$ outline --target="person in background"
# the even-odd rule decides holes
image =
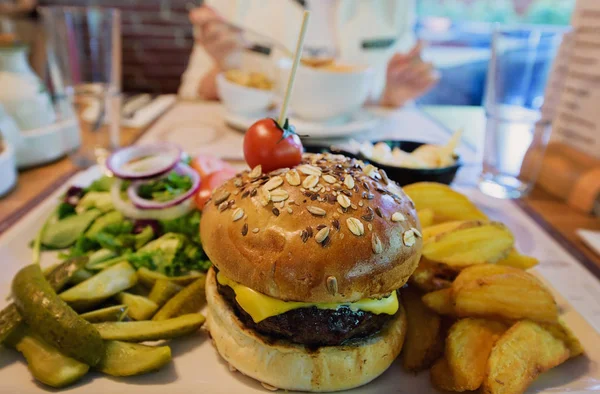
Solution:
[[[412,29],[415,9],[414,0],[206,0],[204,4],[190,12],[190,19],[194,26],[196,42],[187,69],[182,78],[179,94],[185,98],[199,98],[218,101],[215,79],[220,71],[240,67],[244,57],[265,57],[265,53],[253,54],[248,49],[242,33],[236,26],[243,26],[265,37],[270,37],[289,48],[294,49],[304,9],[311,10],[311,18],[304,43],[305,52],[320,55],[329,55],[344,63],[371,66],[377,73],[371,96],[371,102],[384,106],[397,108],[427,92],[439,80],[439,75],[430,63],[423,62],[420,56],[421,44],[417,42]],[[267,56],[272,64],[282,54],[275,48]],[[225,21],[235,24],[234,28]]]
[[[37,0],[0,0],[0,27],[2,33],[11,33],[15,35],[18,40],[29,46],[29,63],[34,70],[40,77],[44,77],[45,59],[45,52],[43,35],[39,26],[36,8],[38,4]]]

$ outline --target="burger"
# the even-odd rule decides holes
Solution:
[[[201,242],[213,265],[207,276],[208,327],[216,349],[232,368],[269,386],[282,389],[321,392],[344,390],[366,384],[384,372],[400,353],[406,332],[406,317],[400,301],[400,290],[416,268],[420,257],[422,240],[414,204],[384,172],[371,165],[339,155],[323,154],[306,154],[298,166],[264,174],[259,166],[239,174],[216,190],[204,210],[201,225]]]

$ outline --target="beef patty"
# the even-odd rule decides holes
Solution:
[[[355,339],[368,337],[380,331],[388,321],[392,320],[394,316],[386,314],[375,314],[363,311],[353,311],[348,307],[341,307],[337,309],[320,309],[313,307],[295,309],[263,320],[255,323],[250,315],[242,309],[235,299],[235,293],[231,287],[222,285],[217,282],[218,290],[244,325],[266,336],[277,339],[283,339],[310,347],[331,346],[343,345]]]

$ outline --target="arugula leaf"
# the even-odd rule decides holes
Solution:
[[[139,186],[137,193],[141,197],[145,199],[161,202],[169,201],[178,196],[188,191],[192,186],[192,182],[189,176],[177,174],[176,172],[171,172],[165,177],[156,180],[148,181]]]
[[[75,208],[76,207],[72,205],[64,202],[61,202],[58,207],[57,210],[57,216],[58,220],[61,220],[69,216],[76,214]]]
[[[165,234],[169,232],[183,234],[193,242],[197,244],[201,244],[199,234],[199,228],[201,217],[200,211],[194,211],[182,217],[176,219],[159,221]]]

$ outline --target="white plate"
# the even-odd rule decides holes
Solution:
[[[381,119],[365,109],[363,109],[343,119],[335,119],[326,123],[312,122],[290,116],[290,121],[296,128],[296,132],[302,136],[307,136],[311,138],[325,138],[349,136],[359,133],[368,132],[376,128],[379,124]],[[279,113],[274,110],[270,111],[251,115],[239,114],[228,112],[225,113],[225,122],[233,128],[243,131],[247,130],[255,121],[266,117],[277,118]]]
[[[476,201],[494,218],[504,220],[514,232],[522,252],[535,255],[542,260],[539,271],[568,298],[571,304],[557,294],[557,301],[565,319],[580,339],[588,355],[571,360],[539,378],[529,389],[528,393],[549,393],[566,392],[593,393],[600,387],[600,336],[577,311],[575,307],[596,327],[600,327],[600,308],[598,304],[600,297],[600,283],[557,245],[528,218],[513,207],[509,202],[486,199],[475,194]],[[69,393],[84,394],[124,393],[133,394],[175,394],[194,393],[221,394],[270,393],[258,383],[237,373],[231,373],[214,349],[206,333],[201,331],[194,335],[169,342],[173,352],[173,361],[170,365],[155,373],[143,376],[126,378],[111,378],[92,372],[76,385],[64,391]],[[10,282],[19,269],[30,262],[31,251],[28,245],[44,220],[55,206],[58,196],[66,190],[66,184],[37,207],[8,231],[0,236],[0,261],[2,272],[0,279],[0,297],[2,307],[6,304],[5,297],[10,291]],[[404,372],[398,360],[383,375],[368,385],[348,392],[369,394],[390,393],[439,393],[431,386],[427,371],[416,375]],[[12,350],[0,349],[0,393],[48,393],[46,389],[33,380],[21,356]],[[99,175],[99,170],[92,168],[73,177],[67,184],[85,185]],[[44,253],[43,264],[50,264],[56,261],[53,254]]]

